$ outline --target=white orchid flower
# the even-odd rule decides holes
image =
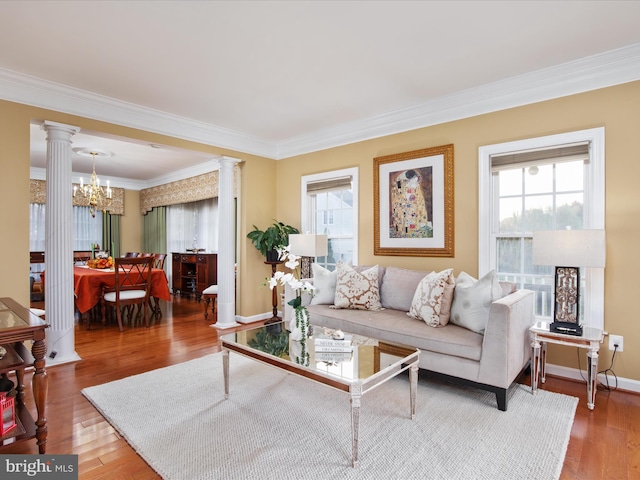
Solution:
[[[286,267],[293,270],[297,268],[298,264],[299,263],[295,260],[291,260],[291,256],[290,256],[288,261],[285,264]]]

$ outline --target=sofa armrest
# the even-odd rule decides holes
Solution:
[[[283,320],[287,325],[293,317],[293,308],[287,303],[295,297],[294,292],[288,284],[284,286],[284,298],[282,308],[282,316]],[[306,306],[310,304],[312,295],[308,293],[303,293],[302,298],[302,305]],[[313,277],[308,279],[302,279],[302,281],[307,281],[313,285]]]
[[[480,361],[479,382],[507,389],[530,360],[529,328],[534,324],[534,300],[535,294],[532,290],[521,289],[493,302],[490,309],[489,318],[483,339],[482,354]]]

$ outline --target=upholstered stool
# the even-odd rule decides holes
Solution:
[[[45,315],[45,310],[36,308],[30,308],[30,312],[37,316],[42,317],[46,316]]]
[[[210,302],[213,300],[212,312],[217,314],[217,305],[218,285],[212,285],[202,291],[202,296],[204,299],[204,315],[205,321],[208,317],[208,310]]]

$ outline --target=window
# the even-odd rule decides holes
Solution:
[[[73,249],[79,251],[90,251],[93,244],[102,244],[102,211],[97,211],[95,217],[92,217],[89,211],[89,207],[73,206]],[[45,251],[45,227],[46,205],[32,203],[30,206],[30,251]]]
[[[328,235],[328,256],[316,258],[316,262],[332,271],[339,261],[357,264],[358,224],[357,216],[358,212],[358,168],[346,169],[305,176],[302,177],[302,197],[301,201],[302,209],[302,232],[307,233],[324,234]]]
[[[495,269],[500,279],[515,282],[521,287],[536,291],[535,316],[550,319],[553,314],[553,284],[554,268],[550,266],[537,266],[532,264],[532,235],[534,231],[563,229],[604,228],[604,129],[595,129],[488,146],[480,148],[480,205],[479,270],[481,275]],[[604,274],[603,269],[584,269],[580,310],[581,323],[603,328]]]
[[[210,199],[168,206],[166,208],[166,230],[167,234],[166,243],[168,252],[183,252],[194,248],[203,249],[208,252],[216,252],[218,248],[218,231],[219,227],[218,206],[218,197]],[[166,264],[168,277],[171,285],[172,272],[171,261]]]

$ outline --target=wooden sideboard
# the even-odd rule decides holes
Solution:
[[[188,253],[172,252],[172,288],[173,294],[188,295],[195,295],[197,300],[200,301],[202,295],[202,291],[212,285],[217,284],[217,253]]]

